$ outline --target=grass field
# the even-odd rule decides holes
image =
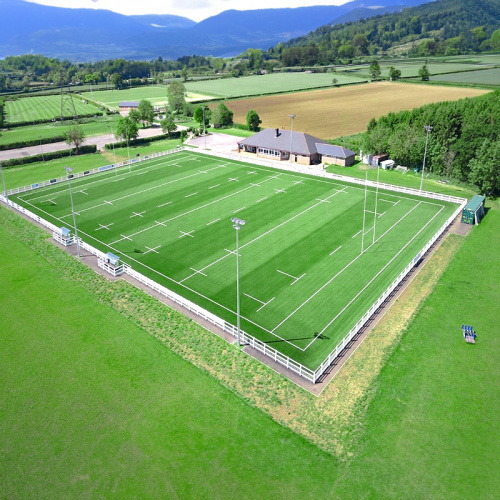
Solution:
[[[242,96],[247,96],[304,90],[313,88],[324,87],[332,87],[332,82],[333,78],[337,79],[339,84],[353,83],[360,82],[366,79],[339,73],[316,73],[297,72],[293,73],[277,73],[258,76],[252,76],[193,82],[187,82],[185,85],[187,90],[193,92],[220,97],[232,98]]]
[[[5,107],[7,122],[14,123],[35,120],[57,118],[61,116],[61,99],[60,95],[47,95],[49,96],[38,97],[20,98],[13,101],[5,101]],[[83,115],[93,113],[98,111],[97,107],[91,103],[84,104],[80,98],[73,96],[73,100],[77,115]],[[66,104],[62,114],[67,117],[73,117],[73,112]]]
[[[227,104],[234,112],[234,122],[245,123],[247,111],[253,108],[260,115],[263,127],[289,128],[290,124],[288,113],[293,113],[297,116],[294,120],[294,130],[299,130],[321,138],[333,138],[365,131],[370,118],[377,118],[388,113],[418,107],[428,103],[453,100],[481,95],[488,91],[477,89],[457,88],[417,85],[401,83],[379,82],[348,87],[273,96],[268,96],[231,101]]]
[[[436,75],[431,77],[431,80],[438,81],[456,83],[462,83],[483,84],[499,86],[500,84],[500,68],[458,73],[443,75]]]
[[[63,135],[68,128],[70,123],[73,125],[73,122],[58,122],[27,126],[13,128],[2,132],[0,136],[0,145],[23,141],[36,140],[40,138],[44,139]],[[115,115],[108,115],[103,117],[99,117],[91,122],[78,124],[87,137],[109,134],[108,125],[113,131],[120,116]]]
[[[235,288],[234,231],[229,221],[234,214],[248,221],[240,236],[242,279],[242,328],[313,370],[317,367],[457,207],[452,204],[381,191],[375,208],[375,191],[368,190],[365,252],[361,253],[364,194],[362,187],[289,173],[183,152],[176,155],[135,166],[132,172],[115,172],[74,181],[74,194],[80,234],[90,243],[103,250],[120,254],[138,270],[234,324],[236,292]],[[58,225],[72,224],[67,185],[61,184],[15,196],[15,200]]]

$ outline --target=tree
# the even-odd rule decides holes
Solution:
[[[137,138],[139,134],[138,129],[138,123],[134,121],[128,116],[125,117],[122,117],[118,120],[115,135],[117,139],[129,140]]]
[[[380,66],[378,60],[373,60],[369,68],[369,71],[372,79],[376,79],[381,75],[381,71]]]
[[[194,111],[193,117],[195,121],[199,122],[200,129],[204,128],[208,128],[211,116],[211,110],[206,106],[199,105]],[[202,109],[205,108],[204,110]]]
[[[65,142],[69,145],[73,144],[75,147],[75,155],[79,154],[79,149],[85,140],[85,135],[82,129],[77,125],[74,125],[64,132]]]
[[[137,124],[141,121],[141,117],[140,112],[136,109],[131,109],[128,115],[128,118]]]
[[[182,69],[181,74],[182,77],[184,82],[186,82],[188,79],[188,70],[187,65],[184,65]]]
[[[151,102],[146,99],[140,101],[138,108],[138,111],[140,115],[141,120],[146,124],[152,125],[154,117],[154,108]]]
[[[168,110],[165,114],[165,118],[161,121],[161,125],[162,131],[170,136],[172,133],[176,131],[177,127],[177,126],[174,120],[173,114],[169,111]]]
[[[110,78],[110,80],[113,85],[117,90],[122,88],[123,82],[122,76],[118,73],[113,73]]]
[[[335,86],[338,86],[338,80],[337,78],[333,78],[332,80],[332,84]]]
[[[356,55],[368,55],[369,51],[369,42],[367,38],[364,34],[359,33],[355,35],[352,43],[356,50]]]
[[[485,139],[478,153],[476,158],[471,159],[469,163],[470,170],[469,181],[477,185],[482,193],[488,195],[498,192],[500,188],[500,140],[493,141],[489,139]]]
[[[431,75],[428,69],[426,64],[425,64],[421,67],[423,68],[420,68],[418,73],[422,81],[429,81]]]
[[[246,123],[249,130],[254,131],[259,131],[260,127],[259,126],[262,122],[259,116],[255,110],[249,110],[246,116]]]
[[[167,92],[168,104],[171,111],[177,113],[181,113],[184,109],[186,104],[185,97],[185,88],[182,82],[176,81],[174,80],[169,84]]]
[[[391,80],[392,82],[401,78],[401,71],[397,69],[393,66],[392,65],[389,69],[389,76]]]
[[[226,127],[233,125],[233,117],[234,113],[223,103],[220,103],[214,110],[212,114],[212,122],[215,128]]]
[[[28,91],[30,86],[30,77],[27,75],[25,75],[22,80],[22,84],[23,88],[24,91]]]

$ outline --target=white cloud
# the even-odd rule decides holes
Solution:
[[[139,2],[135,0],[26,0],[33,3],[70,8],[88,8],[109,10],[127,15],[152,14],[170,14],[182,16],[198,21],[217,14],[225,10],[231,9],[242,10],[307,6],[320,5],[341,5],[347,0],[290,0],[286,2],[278,0],[254,0],[250,3],[246,0],[143,0]]]

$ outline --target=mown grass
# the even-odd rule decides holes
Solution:
[[[89,482],[96,497],[105,487],[106,496],[172,496],[176,494],[228,496],[329,497],[335,498],[366,497],[463,498],[494,497],[499,485],[494,470],[498,468],[498,376],[494,333],[496,304],[498,300],[498,264],[496,256],[500,221],[497,205],[477,229],[465,239],[456,235],[447,239],[319,398],[313,397],[184,318],[121,282],[109,284],[46,241],[46,234],[4,209],[0,211],[0,221],[9,231],[9,240],[20,239],[48,261],[59,278],[44,294],[57,298],[57,288],[70,279],[154,335],[175,352],[206,370],[246,400],[343,460],[331,462],[318,453],[305,469],[289,469],[281,448],[293,458],[297,456],[287,440],[271,432],[274,424],[267,420],[262,460],[255,459],[259,472],[250,467],[254,454],[245,454],[247,448],[229,448],[228,455],[238,454],[242,474],[236,473],[218,453],[218,445],[191,423],[192,412],[182,412],[186,427],[162,419],[163,402],[145,396],[156,380],[147,368],[157,365],[155,354],[147,351],[145,336],[132,346],[134,362],[143,350],[147,359],[129,376],[120,375],[120,364],[113,363],[88,337],[76,350],[61,356],[61,340],[50,344],[57,361],[47,367],[67,366],[69,359],[86,377],[74,379],[68,406],[54,395],[64,377],[42,391],[31,391],[22,411],[17,410],[9,444],[26,444],[25,432],[33,427],[30,415],[48,398],[53,404],[42,418],[59,419],[49,433],[34,430],[29,435],[32,447],[27,454],[21,445],[18,455],[0,463],[3,468],[8,467],[9,489],[14,497],[44,491],[39,496],[55,497],[61,492],[85,496]],[[120,404],[122,395],[111,399],[117,403],[115,411],[100,412],[97,439],[81,434],[73,418],[75,392],[85,393],[95,386],[85,370],[111,377],[115,387],[123,387],[124,404]],[[82,469],[109,470],[106,476],[69,475],[70,468],[55,467],[64,450],[70,450],[86,464]],[[129,400],[126,393],[137,388],[144,379],[142,393],[159,411],[150,414],[140,398],[133,401],[139,411],[128,427],[120,417]],[[472,312],[466,318],[476,326],[480,336],[477,347],[465,346],[458,330],[467,309]],[[170,461],[169,430],[193,435],[191,442],[175,455],[175,465]],[[221,404],[212,391],[197,397],[195,376],[190,388],[205,419],[211,410],[210,401]],[[245,444],[257,450],[263,444],[245,418],[237,414],[245,431]],[[26,369],[34,387],[40,385],[34,379],[50,358],[36,356]],[[169,404],[176,404],[184,393],[167,387],[180,381],[162,378],[162,391],[169,394]],[[29,328],[17,329],[16,340],[6,343],[10,353],[22,333],[33,338],[32,320]],[[15,300],[1,310],[17,319],[20,311]],[[119,455],[110,435],[114,428],[119,429],[122,442]],[[21,272],[17,281],[19,288],[34,281]],[[74,294],[62,303],[68,311],[78,301]],[[207,478],[204,490],[197,490],[197,473]],[[477,313],[471,307],[471,297],[483,298]],[[156,447],[144,428],[163,438]],[[318,488],[298,489],[310,477]],[[124,336],[117,343],[123,351],[132,340]],[[267,489],[263,492],[252,480],[256,473]],[[454,255],[454,261],[442,280],[437,279]],[[412,316],[435,286],[435,291],[412,320]],[[18,364],[1,364],[6,372],[17,370]],[[99,333],[109,347],[109,328]],[[99,397],[104,401],[107,387],[98,385]],[[19,392],[12,389],[1,394],[13,397]],[[20,467],[30,466],[26,475],[18,474]],[[62,435],[68,435],[67,447],[61,445]],[[30,254],[36,268],[42,262]],[[18,255],[18,244],[8,256]],[[152,417],[158,426],[148,428]],[[302,461],[310,456],[301,449]],[[201,453],[199,462],[190,452]],[[55,299],[57,315],[62,307]],[[219,477],[212,474],[214,467],[220,471]],[[8,267],[16,272],[20,264]],[[269,443],[276,446],[267,454]],[[36,347],[44,348],[46,338]],[[286,484],[279,481],[285,472]]]
[[[65,131],[76,123],[72,121],[65,122],[60,122],[26,126],[13,128],[9,130],[2,131],[0,135],[0,145],[23,141],[43,139],[64,135]],[[101,135],[111,135],[115,129],[119,116],[115,115],[109,115],[104,117],[100,117],[89,123],[82,123],[78,125],[83,131],[86,137]],[[108,127],[111,127],[111,134]]]

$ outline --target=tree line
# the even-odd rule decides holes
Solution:
[[[386,153],[399,164],[409,167],[422,167],[426,136],[425,126],[429,125],[433,127],[429,135],[426,163],[426,169],[439,176],[476,185],[483,194],[500,193],[500,90],[479,97],[431,104],[409,111],[391,113],[369,122],[367,130],[361,137],[350,140],[346,139],[346,145],[354,149],[362,149],[364,153],[377,154]]]

